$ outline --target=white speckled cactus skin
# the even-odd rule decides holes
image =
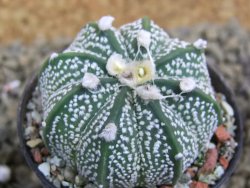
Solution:
[[[81,31],[71,45],[62,53],[53,55],[44,65],[39,75],[39,86],[41,91],[45,125],[44,130],[45,143],[52,153],[63,158],[70,165],[100,188],[113,188],[152,187],[163,184],[175,184],[185,169],[189,167],[210,140],[216,127],[220,121],[220,112],[215,100],[206,65],[203,49],[196,45],[170,38],[164,31],[147,18],[143,18],[116,29],[111,26],[103,29],[96,22],[87,24]],[[156,87],[162,96],[175,96],[181,93],[180,84],[182,79],[191,77],[196,83],[195,89],[181,94],[181,97],[164,97],[157,99],[145,100],[136,93],[137,84],[133,87],[121,83],[116,76],[111,76],[106,68],[107,61],[112,54],[119,54],[127,62],[138,60],[148,60],[149,53],[155,66],[155,74],[153,79],[139,85],[150,84]],[[100,82],[95,90],[83,87],[81,83],[85,73],[91,73],[97,77]],[[137,36],[142,29],[150,33],[151,40],[148,50],[142,46],[138,48]],[[138,56],[138,49],[142,52]]]

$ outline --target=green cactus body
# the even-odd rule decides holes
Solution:
[[[39,84],[44,112],[44,139],[47,146],[53,154],[61,157],[72,167],[99,187],[105,188],[120,187],[154,187],[161,184],[175,184],[184,171],[193,163],[199,153],[205,150],[205,146],[210,140],[217,125],[220,121],[220,112],[215,100],[206,65],[203,49],[199,44],[192,44],[171,38],[160,28],[147,18],[141,19],[123,26],[118,30],[109,25],[113,21],[101,21],[88,24],[84,27],[70,46],[64,52],[51,56],[44,65],[40,73]],[[184,92],[181,85],[186,78],[192,78],[196,87]],[[86,74],[85,82],[91,85],[83,87],[83,78]],[[142,31],[144,38],[140,39],[137,34]],[[106,64],[111,61],[111,70]]]

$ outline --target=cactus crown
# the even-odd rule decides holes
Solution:
[[[147,18],[140,19],[116,29],[112,25],[113,17],[107,16],[102,18],[97,22],[87,24],[80,32],[74,41],[66,50],[59,54],[54,53],[45,63],[40,73],[39,82],[44,113],[44,139],[47,146],[53,154],[62,157],[72,167],[99,187],[152,187],[162,184],[175,184],[185,169],[193,163],[199,153],[204,150],[220,120],[220,112],[215,100],[206,65],[204,53],[205,42],[199,39],[193,44],[170,38],[167,33]]]

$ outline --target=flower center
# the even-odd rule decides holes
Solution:
[[[138,70],[138,76],[141,78],[145,76],[146,72],[144,68],[142,67],[141,66]]]

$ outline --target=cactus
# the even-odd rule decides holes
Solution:
[[[220,110],[216,102],[205,61],[204,50],[206,42],[200,39],[193,43],[189,43],[176,39],[170,38],[166,32],[146,17],[125,25],[118,29],[112,27],[113,17],[107,15],[96,22],[87,24],[80,32],[73,42],[66,50],[59,54],[53,53],[44,64],[39,75],[39,87],[42,95],[43,115],[43,138],[51,153],[62,158],[81,175],[87,178],[97,186],[103,188],[152,187],[163,184],[175,184],[183,173],[194,161],[200,153],[205,151],[217,125],[221,120]]]

